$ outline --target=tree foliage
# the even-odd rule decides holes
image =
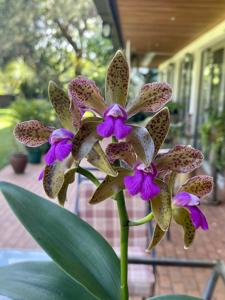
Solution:
[[[103,38],[101,34],[101,21],[91,0],[84,1],[80,0],[22,0],[18,1],[10,0],[0,0],[0,27],[4,29],[0,31],[0,38],[1,42],[0,47],[1,56],[0,61],[0,67],[3,68],[13,60],[19,58],[25,62],[31,69],[35,75],[24,79],[21,88],[24,93],[27,97],[42,96],[46,95],[46,81],[51,79],[57,82],[67,83],[69,79],[75,75],[83,74],[88,76],[93,79],[98,78],[100,86],[103,86],[103,74],[106,72],[104,66],[109,59],[112,52],[112,45],[110,41]]]

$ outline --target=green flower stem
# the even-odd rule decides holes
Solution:
[[[79,166],[76,168],[76,172],[84,176],[94,183],[97,187],[100,185],[100,181],[89,171]]]
[[[154,217],[153,213],[152,212],[148,214],[148,215],[141,219],[130,221],[129,220],[129,224],[128,222],[129,226],[136,226],[144,224],[151,221]]]
[[[120,257],[121,277],[121,300],[128,300],[129,296],[128,283],[127,284],[128,274],[128,245],[129,229],[128,222],[129,224],[128,216],[125,203],[123,191],[120,191],[117,195],[116,197],[119,216],[120,222]]]

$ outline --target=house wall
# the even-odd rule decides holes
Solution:
[[[173,92],[173,101],[179,101],[179,90],[180,70],[181,64],[186,54],[192,54],[193,56],[192,82],[191,86],[190,103],[189,113],[192,115],[191,130],[194,135],[197,114],[198,100],[199,99],[201,70],[202,60],[202,55],[203,51],[221,42],[225,44],[225,20],[189,44],[184,48],[178,52],[172,57],[170,59],[159,65],[159,74],[161,74],[160,80],[167,80],[166,76],[168,68],[173,63],[175,67],[174,69]],[[224,63],[225,66],[225,60]]]

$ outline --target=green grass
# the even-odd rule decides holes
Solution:
[[[12,153],[20,151],[24,152],[24,147],[16,142],[14,137],[12,133],[12,120],[10,116],[10,109],[6,108],[1,108],[0,111],[0,168],[8,164],[9,160],[10,157]]]

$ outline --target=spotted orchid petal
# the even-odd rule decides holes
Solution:
[[[58,202],[59,202],[63,207],[67,199],[67,192],[69,185],[73,183],[75,179],[76,168],[72,168],[68,170],[67,170],[64,175],[64,180],[60,190],[59,191],[57,195]]]
[[[108,159],[108,158],[100,145],[98,141],[92,148],[90,152],[88,153],[87,158],[88,162],[92,164],[94,166],[108,175],[112,176],[114,177],[118,175],[117,171],[112,167]]]
[[[155,161],[158,170],[169,170],[180,173],[186,173],[191,172],[200,166],[202,162],[204,157],[202,153],[197,149],[193,148],[190,146],[180,145],[176,145],[173,149],[166,153],[162,155],[157,159]]]
[[[199,176],[195,176],[189,179],[179,188],[178,192],[186,192],[191,193],[195,195],[200,198],[205,196],[211,192],[212,192],[213,186],[213,179],[211,176],[201,175],[197,175]]]
[[[124,189],[124,185],[123,181],[125,176],[130,174],[130,171],[126,169],[122,168],[117,168],[118,176],[114,177],[110,176],[106,176],[106,177],[102,183],[99,186],[94,193],[90,201],[88,202],[91,204],[96,204],[105,200],[108,198],[112,197],[115,194]]]
[[[133,127],[132,131],[129,135],[126,140],[132,145],[139,159],[147,166],[150,164],[153,158],[154,152],[154,143],[147,129],[143,127]]]
[[[98,124],[99,123],[97,119],[93,118],[87,118],[82,124],[80,128],[76,134],[72,142],[73,142],[72,154],[74,159],[77,161],[79,161],[88,155],[94,145],[100,138],[96,132],[96,128]]]
[[[172,211],[173,213],[173,217],[176,223],[182,226],[184,233],[184,245],[185,249],[188,249],[192,243],[194,239],[196,230],[194,225],[193,225],[189,211],[185,208],[181,207],[174,207]]]
[[[165,231],[162,230],[158,224],[156,224],[152,237],[151,241],[150,241],[149,245],[146,250],[146,252],[150,252],[155,246],[159,244],[162,239],[163,239],[165,235]]]
[[[49,137],[54,130],[54,128],[51,128],[47,126],[36,120],[32,120],[23,122],[17,124],[15,128],[14,129],[14,134],[16,139],[27,146],[32,147],[37,147],[47,142]]]
[[[98,88],[95,84],[94,81],[90,80],[85,77],[81,76],[78,76],[78,77],[72,80],[69,84],[69,96],[76,106],[77,106],[82,109],[90,110],[94,110],[95,111],[101,115],[103,115],[103,114],[107,107],[102,96],[101,97],[100,92]]]
[[[155,157],[164,141],[167,135],[169,129],[170,123],[170,115],[169,111],[167,107],[165,107],[152,117],[151,119],[146,126],[146,128],[148,131],[153,140],[155,148],[154,154],[154,158]]]
[[[72,122],[73,127],[79,129],[81,125],[81,121],[83,116],[83,112],[82,109],[79,108],[73,100],[71,100],[69,111],[70,111]]]
[[[73,123],[72,116],[70,110],[71,102],[69,98],[65,92],[60,88],[57,85],[57,84],[50,80],[48,89],[49,97],[50,100],[54,109],[55,109],[57,115],[63,127],[69,129],[69,130],[73,130]]]
[[[162,181],[156,178],[155,183],[160,187],[160,191],[153,199],[152,197],[151,203],[152,211],[154,215],[156,221],[160,228],[164,231],[168,230],[171,220],[172,216],[171,199],[171,193],[167,184],[166,184]]]
[[[130,117],[139,112],[155,112],[161,109],[170,99],[172,95],[172,90],[170,86],[166,83],[162,83],[154,82],[153,83],[149,83],[144,85],[141,89],[139,95],[134,103],[128,109],[128,113],[129,117]]]
[[[43,179],[43,185],[46,195],[51,198],[56,198],[61,189],[63,185],[64,179],[64,174],[65,166],[63,162],[59,162],[57,161],[52,165],[48,165],[45,167]]]
[[[126,59],[125,56],[121,50],[117,51],[110,64],[108,70],[106,78],[106,100],[108,104],[115,103],[117,103],[125,107],[128,92],[129,76],[129,67]]]
[[[128,165],[133,166],[136,161],[136,155],[133,148],[132,144],[131,144],[127,142],[121,142],[119,143],[112,143],[108,145],[106,149],[106,153],[109,159],[110,163],[114,163],[117,160],[122,160],[128,164]]]

